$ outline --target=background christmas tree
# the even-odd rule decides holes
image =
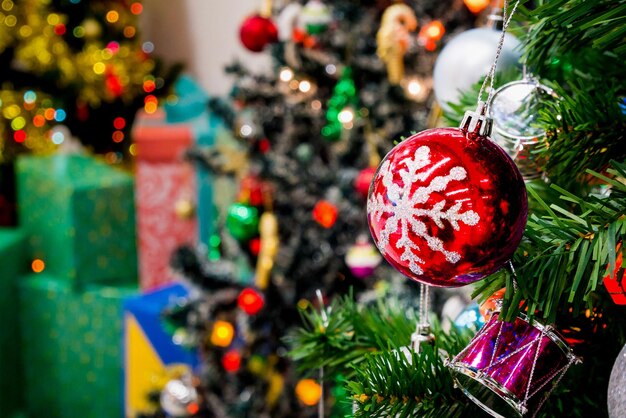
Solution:
[[[221,208],[217,223],[219,232],[208,239],[208,248],[181,248],[171,264],[186,279],[202,291],[166,313],[176,340],[200,348],[204,362],[197,379],[180,380],[188,389],[177,394],[175,384],[161,393],[161,406],[166,413],[198,408],[196,416],[315,416],[320,395],[319,365],[310,376],[298,376],[288,355],[287,331],[302,323],[298,311],[327,304],[351,291],[365,301],[388,297],[398,301],[398,310],[415,305],[418,285],[405,281],[388,266],[377,267],[381,259],[369,240],[365,212],[367,190],[379,158],[410,132],[426,129],[432,116],[432,70],[438,49],[452,34],[471,28],[477,18],[461,3],[454,7],[434,1],[392,6],[394,2],[350,1],[330,2],[285,2],[274,9],[271,19],[278,27],[279,42],[272,45],[273,25],[262,12],[242,23],[241,40],[249,49],[270,51],[274,59],[274,72],[260,75],[235,63],[226,70],[236,78],[230,102],[211,100],[212,113],[220,115],[236,140],[213,148],[190,150],[189,158],[221,175],[230,177],[235,203]],[[334,416],[342,416],[352,410],[342,383],[327,385],[326,405]],[[415,322],[402,322],[403,310],[393,311],[393,317],[409,334],[415,330]],[[387,315],[373,313],[367,324],[383,323]],[[330,366],[328,375],[333,383],[341,378]],[[397,58],[405,67],[398,77]],[[367,341],[380,341],[373,333]],[[348,357],[364,354],[360,349]]]
[[[541,170],[541,179],[527,183],[530,213],[523,240],[512,260],[515,270],[505,268],[474,286],[478,301],[484,301],[504,287],[502,316],[511,321],[520,310],[556,327],[583,360],[582,365],[573,366],[561,380],[538,416],[619,416],[623,413],[615,402],[616,392],[610,390],[607,409],[607,389],[612,365],[625,342],[622,257],[625,226],[624,148],[621,144],[625,119],[623,108],[624,79],[619,68],[625,50],[623,21],[626,11],[625,2],[558,0],[520,7],[513,30],[523,42],[523,59],[529,72],[554,89],[559,99],[549,96],[531,123],[546,130],[546,138],[531,145],[526,157]],[[459,345],[455,347],[448,336],[436,332],[435,348],[424,346],[419,354],[407,359],[391,350],[407,344],[408,330],[402,338],[386,338],[381,351],[340,360],[357,342],[359,337],[375,330],[373,326],[359,334],[360,313],[350,303],[333,306],[328,323],[344,324],[344,350],[335,350],[319,327],[323,321],[312,313],[307,316],[308,326],[294,336],[297,355],[309,369],[330,361],[317,353],[330,353],[341,371],[350,375],[349,389],[357,406],[356,416],[477,416],[476,406],[453,389],[450,374],[436,350],[443,348],[453,357],[466,344],[453,338]],[[475,107],[480,84],[450,106],[446,118],[452,127],[459,123],[464,111]],[[516,162],[528,168],[528,161],[516,157]],[[520,79],[521,75],[511,74],[508,79]]]
[[[154,46],[149,42],[141,42],[138,31],[139,16],[143,9],[141,2],[60,0],[54,1],[29,0],[17,2],[3,1],[0,11],[0,101],[0,163],[2,167],[0,203],[3,225],[12,222],[13,180],[11,163],[19,153],[50,153],[74,136],[94,152],[105,154],[109,163],[120,163],[130,149],[129,133],[137,109],[144,106],[153,113],[158,105],[157,96],[167,87],[174,73],[161,76],[159,66],[151,56]]]

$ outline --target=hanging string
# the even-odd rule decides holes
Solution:
[[[497,66],[503,47],[506,31],[515,12],[519,4],[520,0],[516,0],[515,4],[509,14],[507,16],[508,0],[504,0],[503,13],[503,25],[497,48],[495,57],[490,69],[483,82],[478,95],[478,99],[479,103],[482,102],[483,94],[488,81],[489,81],[489,93],[487,103],[490,103],[494,93],[494,88],[495,74]]]
[[[515,269],[511,260],[509,260],[508,263],[508,265],[512,274],[512,278],[513,282],[514,293],[517,293],[518,289],[517,276]]]
[[[419,319],[416,328],[416,330],[411,337],[412,345],[412,349],[419,354],[421,343],[432,341],[432,338],[429,319],[430,303],[430,286],[424,284],[420,284]]]

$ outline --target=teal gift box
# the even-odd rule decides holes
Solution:
[[[27,271],[28,265],[25,237],[21,230],[17,229],[0,228],[0,417],[9,417],[16,413],[21,406],[22,396],[22,384],[20,364],[20,351],[18,327],[18,301],[16,297],[18,279]]]
[[[165,104],[166,121],[170,124],[187,124],[191,127],[194,137],[194,145],[199,148],[208,148],[213,146],[220,131],[226,129],[220,117],[208,111],[209,96],[191,76],[183,75],[175,82],[174,91],[178,99]],[[197,168],[197,192],[198,236],[200,242],[207,245],[209,240],[215,229],[214,225],[217,214],[214,202],[214,180],[212,174],[200,164]]]
[[[24,379],[25,412],[31,417],[62,418],[104,418],[123,417],[123,349],[123,303],[126,298],[137,294],[135,287],[119,286],[87,285],[83,291],[77,292],[67,280],[63,280],[45,273],[21,277],[19,289],[22,356]]]
[[[31,255],[44,261],[47,271],[59,278],[77,283],[113,280],[135,280],[137,276],[137,265],[133,181],[131,176],[91,157],[78,155],[23,156],[17,161],[17,177],[19,217],[23,227],[28,236]]]

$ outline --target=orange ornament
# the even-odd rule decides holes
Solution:
[[[308,406],[312,406],[318,403],[321,398],[322,393],[322,389],[320,385],[315,380],[311,379],[301,379],[297,384],[295,390],[297,396],[299,400],[303,403]]]
[[[489,320],[491,316],[495,311],[500,300],[502,300],[506,291],[506,288],[503,288],[497,291],[484,302],[479,308],[480,314],[485,318],[485,322]]]
[[[315,206],[313,210],[313,219],[322,226],[327,229],[332,227],[335,223],[338,216],[338,211],[337,207],[333,204],[325,200],[323,200],[318,202]]]

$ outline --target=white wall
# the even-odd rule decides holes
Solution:
[[[233,82],[224,74],[223,67],[236,57],[241,59],[250,68],[265,70],[270,68],[270,56],[265,53],[255,54],[247,51],[239,42],[239,27],[245,18],[256,11],[261,4],[261,0],[147,0],[143,2],[144,8],[142,15],[142,38],[155,44],[155,54],[166,62],[183,62],[186,66],[186,72],[194,76],[211,95],[222,95],[228,93]]]

